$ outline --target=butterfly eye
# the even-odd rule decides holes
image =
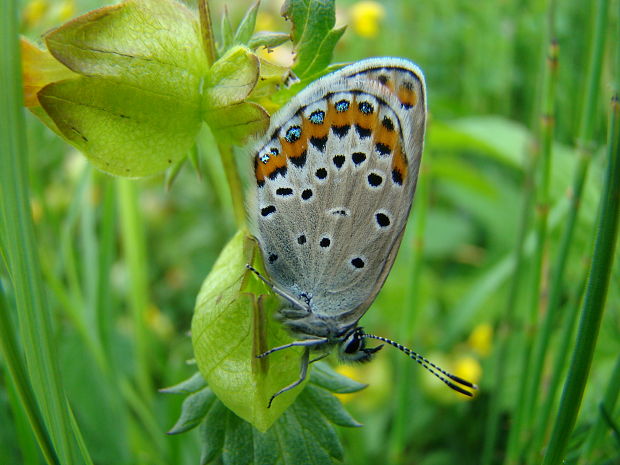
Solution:
[[[359,351],[363,346],[363,339],[360,338],[354,333],[351,338],[346,340],[344,343],[343,351],[347,354],[353,354]]]

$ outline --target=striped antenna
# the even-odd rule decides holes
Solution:
[[[446,371],[434,364],[424,357],[408,348],[394,341],[383,337],[365,333],[364,333],[359,336],[374,339],[382,341],[393,346],[406,354],[452,389],[460,393],[473,398],[473,393],[465,389],[458,385],[459,384],[474,390],[478,390],[478,386]]]

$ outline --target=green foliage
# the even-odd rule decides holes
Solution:
[[[220,463],[229,465],[246,464],[280,464],[295,463],[300,465],[320,463],[327,464],[339,462],[343,457],[343,450],[332,424],[345,427],[363,426],[353,419],[330,392],[351,393],[366,387],[336,373],[323,363],[317,363],[307,386],[299,395],[298,400],[279,417],[272,427],[264,431],[259,431],[224,407],[221,396],[216,397],[199,374],[171,388],[166,388],[163,392],[177,394],[190,394],[184,399],[181,416],[168,434],[178,434],[199,426],[202,443],[201,464]]]
[[[256,242],[247,236],[246,232],[240,230],[223,250],[198,294],[195,313],[192,323],[192,334],[195,356],[201,372],[211,388],[222,402],[237,415],[264,432],[293,402],[301,389],[296,389],[281,396],[267,409],[270,397],[281,388],[298,379],[300,352],[292,349],[274,354],[267,359],[256,359],[256,355],[269,349],[289,342],[290,338],[282,327],[269,316],[278,308],[278,300],[270,300],[264,284],[244,265],[258,263],[260,254]]]
[[[184,157],[193,144],[200,125],[200,81],[208,69],[197,32],[197,20],[190,11],[172,0],[129,2],[97,10],[80,17],[53,31],[45,37],[49,52],[66,66],[85,77],[52,83],[39,92],[39,102],[65,138],[83,152],[100,169],[112,174],[131,177],[147,176],[161,171]]]
[[[292,40],[295,46],[295,62],[294,71],[299,77],[311,76],[324,69],[330,63],[335,46],[344,33],[346,28],[342,27],[335,29],[335,5],[333,1],[327,0],[305,0],[301,1],[291,0],[286,0],[282,8],[282,15],[293,22]]]
[[[1,78],[0,197],[0,293],[0,463],[46,463],[149,464],[341,462],[347,464],[540,464],[546,452],[574,464],[617,463],[619,315],[618,261],[591,286],[611,278],[606,305],[588,303],[587,308],[601,310],[601,330],[582,329],[579,344],[593,359],[565,384],[598,221],[597,213],[605,174],[610,88],[618,89],[618,2],[483,2],[446,0],[374,2],[291,0],[209,1],[214,27],[203,2],[132,1],[109,7],[101,2],[75,0],[78,14],[103,6],[62,26],[72,2],[26,1],[18,19],[15,0],[0,5]],[[404,56],[424,69],[429,93],[430,120],[414,210],[390,278],[362,322],[369,331],[397,339],[465,378],[479,374],[480,395],[471,402],[463,402],[400,354],[383,350],[371,364],[342,368],[369,388],[355,383],[316,363],[305,386],[281,397],[281,415],[266,413],[266,397],[296,377],[300,363],[294,351],[267,357],[268,371],[251,355],[287,337],[269,315],[274,310],[264,285],[242,267],[254,258],[243,237],[246,190],[253,188],[247,153],[232,146],[265,124],[265,112],[272,113],[312,80],[341,65],[334,62],[349,62],[370,56]],[[548,25],[553,23],[559,48],[550,161],[547,232],[536,234],[533,220],[541,204],[540,107],[552,94],[542,88]],[[168,173],[123,183],[97,171],[36,118],[77,147],[86,145],[77,133],[98,127],[91,141],[107,148],[106,157],[121,157],[127,147],[143,155],[130,160],[130,170]],[[48,50],[22,44],[26,105],[31,112],[23,122],[16,42],[17,28],[32,41],[44,37]],[[241,375],[245,399],[229,388],[234,371],[215,374],[214,364],[229,356]],[[205,328],[195,351],[187,334],[195,307]],[[538,350],[546,343],[540,368],[522,363],[528,347]],[[540,378],[534,398],[519,405],[523,379],[531,383]],[[216,394],[248,419],[259,418],[263,433],[229,409]],[[156,395],[156,388],[192,378],[167,390],[181,395]],[[195,356],[199,369],[212,377],[208,384],[187,361]],[[283,86],[292,69],[301,80],[290,87]],[[531,402],[528,413],[517,429],[515,417]],[[155,25],[145,9],[156,10],[162,22]],[[571,396],[559,407],[563,387]],[[553,427],[562,440],[549,443]],[[580,410],[575,400],[586,383]],[[289,24],[279,18],[283,2]],[[122,176],[126,161],[116,163]],[[514,453],[507,455],[510,434]]]

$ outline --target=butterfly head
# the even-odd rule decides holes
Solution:
[[[361,327],[356,327],[339,343],[338,350],[339,357],[343,362],[350,363],[356,362],[363,363],[370,361],[375,353],[379,351],[384,346],[381,345],[367,349],[366,344],[365,333]]]

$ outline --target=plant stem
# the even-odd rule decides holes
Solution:
[[[561,336],[555,352],[555,356],[552,365],[552,370],[550,378],[548,382],[548,394],[545,400],[537,411],[537,415],[538,419],[535,431],[532,437],[533,441],[529,455],[533,458],[529,463],[539,463],[542,459],[542,445],[548,437],[548,427],[549,421],[553,407],[557,405],[557,393],[567,367],[567,355],[570,351],[574,335],[576,323],[586,284],[587,273],[589,266],[589,261],[588,266],[584,268],[583,278],[579,285],[575,288],[576,290],[565,310],[564,320],[560,332]]]
[[[408,343],[416,326],[415,319],[419,309],[413,299],[420,295],[421,272],[424,265],[424,233],[426,225],[429,186],[430,182],[428,169],[421,169],[420,180],[417,187],[415,203],[415,229],[413,235],[413,253],[408,291],[399,320],[401,322],[398,337],[403,344]],[[397,369],[398,377],[397,390],[393,405],[394,419],[394,424],[390,438],[389,448],[391,463],[398,463],[402,461],[406,440],[407,426],[411,410],[408,408],[411,389],[410,380],[413,367],[410,359],[399,357],[397,363]]]
[[[148,340],[146,328],[146,314],[149,302],[148,281],[146,272],[148,264],[142,219],[138,202],[137,187],[134,180],[118,179],[117,184],[120,208],[122,235],[126,264],[128,272],[130,285],[129,290],[130,309],[133,321],[135,341],[134,367],[135,377],[139,392],[142,399],[151,399],[153,395],[153,389],[149,373]]]
[[[601,323],[611,272],[617,239],[618,221],[620,214],[620,104],[617,94],[612,98],[608,148],[608,163],[604,187],[601,197],[601,205],[599,209],[598,224],[591,269],[582,310],[577,339],[572,358],[570,369],[566,380],[558,414],[549,445],[543,461],[543,465],[555,465],[561,463],[576,421],[588,377]]]
[[[583,111],[581,118],[578,140],[578,148],[579,160],[576,172],[571,195],[571,206],[561,238],[557,256],[552,271],[549,295],[548,307],[535,345],[529,392],[531,399],[527,408],[531,411],[536,407],[542,371],[553,322],[557,321],[563,287],[564,275],[574,231],[591,154],[589,142],[592,136],[593,123],[596,119],[596,105],[598,101],[600,89],[599,85],[602,67],[602,56],[605,44],[607,25],[608,0],[598,0],[592,9],[591,42],[589,53],[586,87],[582,104]],[[543,424],[534,437],[535,442],[540,444],[548,425]],[[548,392],[551,398],[555,398],[555,393]]]
[[[532,353],[532,341],[535,337],[538,323],[538,313],[540,305],[541,283],[545,252],[550,200],[549,193],[554,127],[555,123],[554,112],[557,75],[558,45],[554,36],[554,2],[550,1],[547,8],[548,14],[547,48],[541,93],[541,102],[538,131],[538,142],[540,146],[540,169],[537,186],[535,235],[536,243],[535,251],[531,265],[532,270],[530,298],[523,337],[525,342],[521,364],[520,384],[515,406],[513,423],[510,432],[506,462],[510,464],[519,462],[520,448],[529,423],[531,395],[529,387],[530,369]]]
[[[216,58],[215,41],[214,37],[210,9],[209,4],[209,0],[199,0],[198,5],[201,32],[203,48],[207,59],[208,65],[210,66],[215,62]]]
[[[244,200],[244,193],[241,181],[231,145],[219,142],[218,142],[217,146],[227,179],[232,202],[234,215],[238,228],[241,229],[245,227],[246,223],[246,216]]]
[[[585,442],[582,448],[582,453],[577,465],[586,465],[594,462],[595,457],[594,454],[598,445],[603,438],[607,428],[607,425],[601,412],[598,414],[595,424],[591,429]],[[620,393],[620,356],[618,356],[605,393],[601,402],[600,408],[604,409],[608,412],[613,412]]]
[[[519,393],[520,400],[517,404],[518,408],[517,412],[516,431],[514,438],[518,454],[523,435],[529,431],[532,411],[537,389],[543,368],[541,363],[539,367],[534,364],[535,352],[531,351],[532,341],[535,346],[541,338],[548,340],[551,335],[551,326],[542,331],[538,330],[538,312],[541,306],[541,284],[547,232],[547,222],[549,206],[549,186],[551,167],[552,149],[555,120],[554,109],[557,78],[558,48],[557,43],[553,37],[550,41],[543,87],[543,101],[540,125],[540,137],[542,148],[541,181],[539,186],[537,203],[536,240],[537,246],[532,265],[532,288],[530,296],[528,321],[530,326],[526,330],[526,337],[528,349],[524,352],[531,358],[527,359],[523,368]]]

